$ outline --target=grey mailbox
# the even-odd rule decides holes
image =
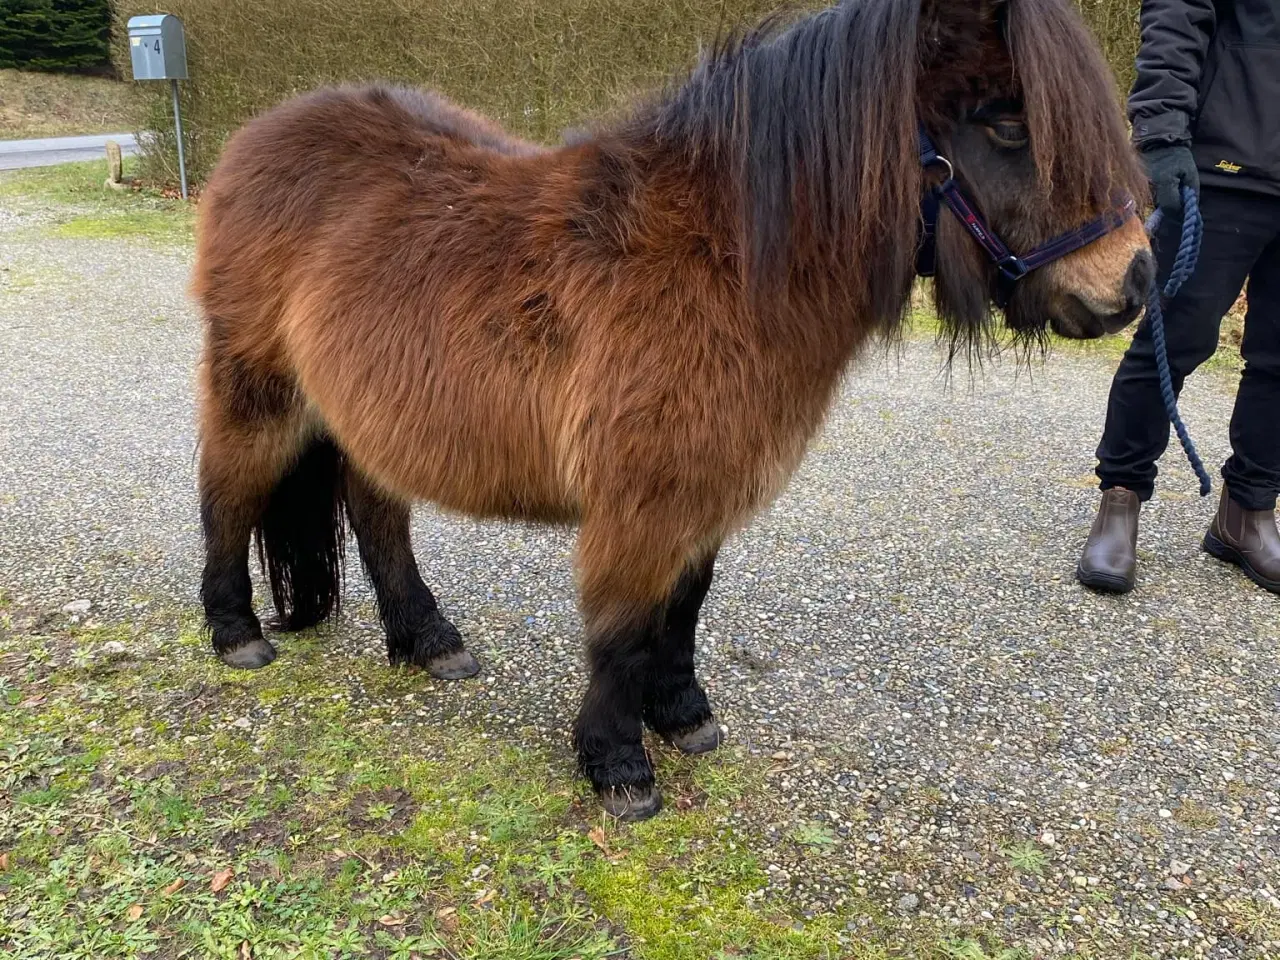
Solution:
[[[128,32],[134,80],[184,80],[188,78],[184,35],[182,23],[177,17],[170,15],[135,16],[128,21]]]
[[[170,82],[175,121],[175,130],[183,199],[188,196],[183,139],[181,124],[178,81],[188,79],[184,31],[181,21],[174,15],[161,14],[131,17],[127,25],[134,80],[166,80]]]

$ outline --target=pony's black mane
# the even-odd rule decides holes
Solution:
[[[911,262],[890,244],[877,244],[876,235],[898,229],[898,216],[919,198],[919,167],[908,146],[914,141],[916,3],[899,0],[848,0],[789,25],[775,17],[750,32],[720,39],[685,84],[668,98],[654,117],[654,131],[660,139],[682,144],[695,164],[727,173],[741,187],[740,206],[748,283],[757,294],[785,290],[794,253],[801,252],[815,275],[844,276],[848,263],[865,262],[870,286],[864,303],[851,304],[890,324],[898,319],[912,277]]]

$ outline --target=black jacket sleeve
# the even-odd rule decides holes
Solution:
[[[1188,143],[1191,139],[1189,125],[1196,112],[1203,63],[1216,25],[1214,0],[1143,0],[1141,11],[1141,45],[1137,60],[1137,76],[1129,100],[1129,116],[1133,126],[1133,139],[1140,148],[1163,143]]]

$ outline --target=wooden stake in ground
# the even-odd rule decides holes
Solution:
[[[104,186],[110,189],[121,190],[125,189],[127,185],[123,177],[123,158],[120,146],[115,140],[107,140],[105,145],[108,165],[108,176]]]

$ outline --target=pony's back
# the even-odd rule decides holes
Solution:
[[[405,177],[441,140],[473,145],[505,154],[530,154],[539,148],[506,134],[498,126],[429,92],[387,87],[322,89],[291,99],[257,117],[231,137],[208,183],[201,202],[192,290],[209,319],[231,320],[248,304],[279,308],[278,296],[291,269],[318,232],[346,216],[354,203],[376,202],[379,185]]]

